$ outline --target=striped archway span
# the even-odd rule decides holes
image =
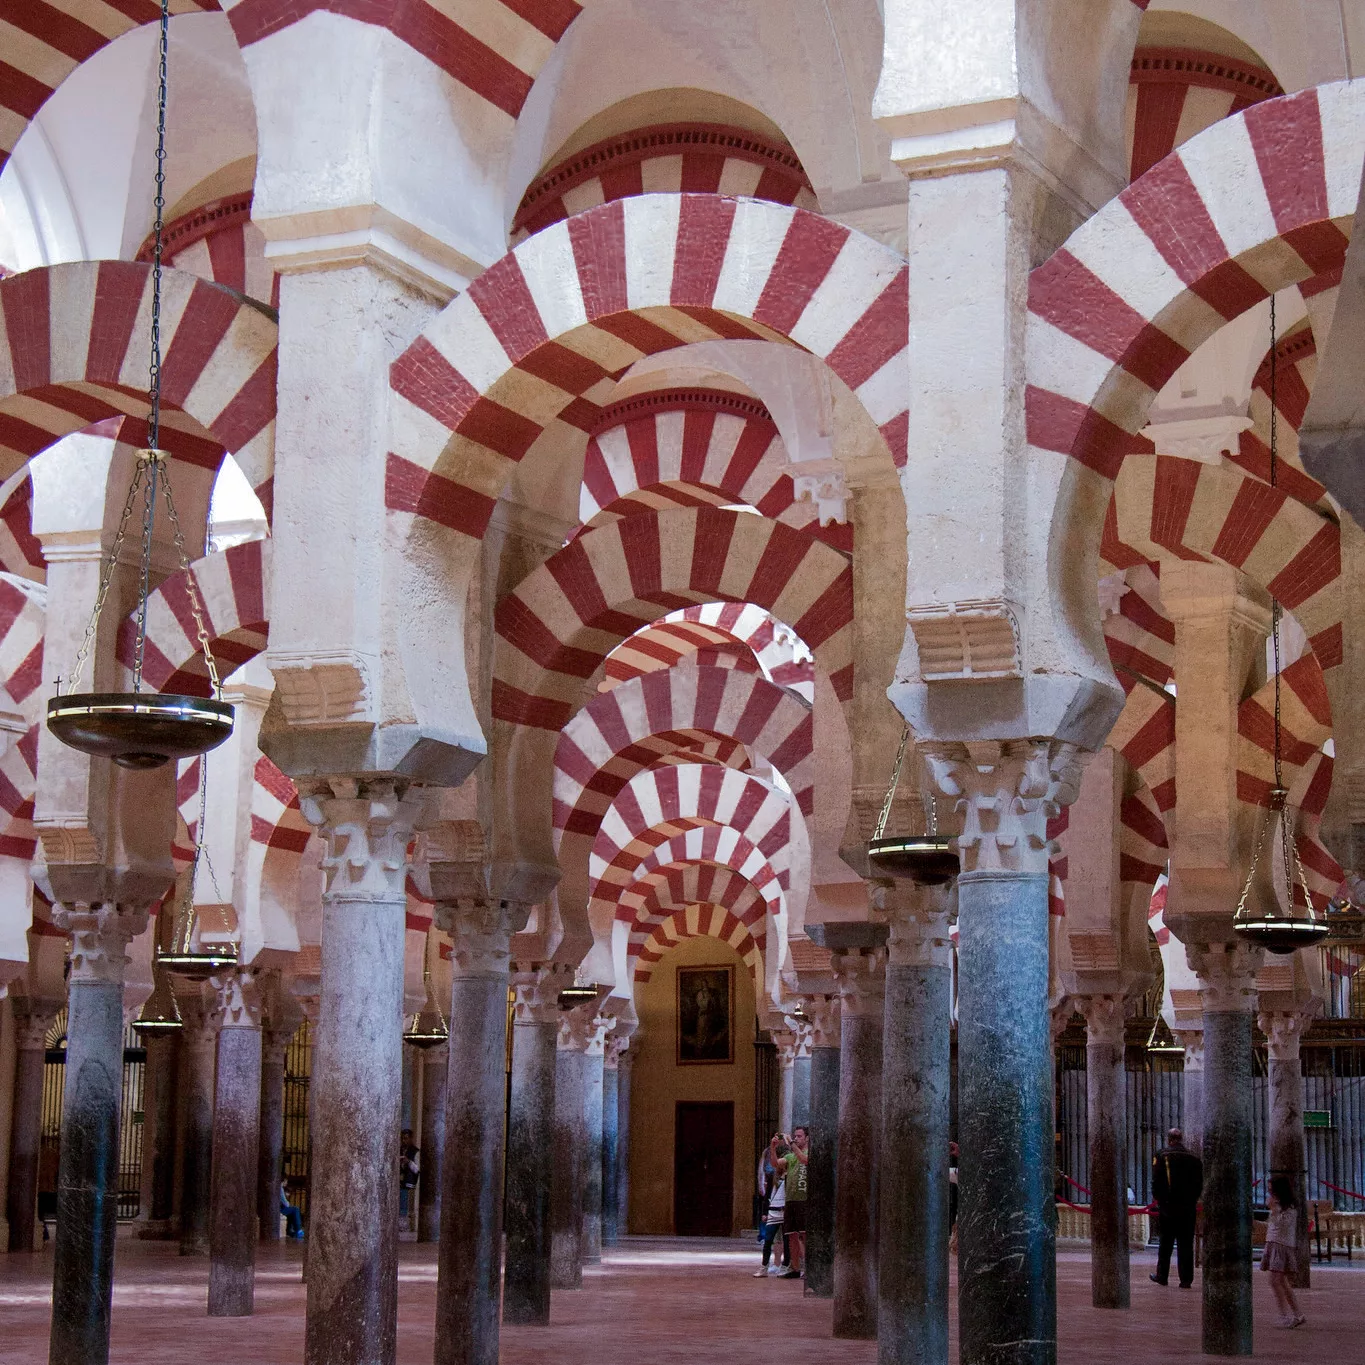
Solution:
[[[31,478],[24,477],[12,490],[0,511],[0,571],[41,583],[45,583],[47,568],[41,545],[32,532],[32,510],[33,490]]]
[[[680,122],[640,127],[591,144],[543,171],[525,191],[512,223],[513,241],[598,205],[647,192],[698,192],[764,200],[818,211],[818,202],[802,164],[790,145],[747,129],[716,123]]]
[[[0,477],[7,479],[58,439],[108,419],[123,419],[117,439],[145,444],[147,357],[144,337],[150,305],[151,268],[131,261],[74,262],[25,272],[0,281]],[[273,473],[277,325],[267,314],[217,286],[173,270],[164,274],[162,391],[165,414],[165,445],[176,460],[216,471],[226,450],[234,455],[252,487],[266,492]]]
[[[634,959],[633,983],[637,985],[649,982],[654,967],[668,950],[688,938],[705,937],[717,939],[733,948],[750,971],[757,996],[761,998],[764,991],[764,947],[735,917],[722,907],[704,903],[690,906],[676,912],[655,928]]]
[[[163,234],[163,262],[174,269],[226,287],[248,297],[278,309],[279,277],[266,259],[264,235],[251,219],[253,192],[249,189],[213,200],[166,223]],[[135,257],[139,262],[152,262],[155,239],[146,239]]]
[[[209,697],[211,687],[190,604],[188,579],[194,580],[221,680],[265,650],[268,634],[267,605],[270,588],[271,546],[268,540],[249,542],[210,554],[165,579],[148,598],[143,682],[158,691]],[[127,668],[132,669],[136,626],[135,612],[121,624],[117,641],[117,658]]]
[[[1116,610],[1104,617],[1103,628],[1109,658],[1121,680],[1125,677],[1146,679],[1162,687],[1174,677],[1175,629],[1160,599],[1160,566],[1158,562],[1148,561],[1132,550],[1134,562],[1116,573],[1121,576],[1122,591]]]

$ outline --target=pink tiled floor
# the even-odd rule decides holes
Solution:
[[[632,1240],[609,1254],[605,1266],[588,1270],[582,1292],[555,1294],[551,1327],[509,1329],[503,1334],[502,1361],[512,1365],[696,1365],[697,1361],[741,1359],[737,1347],[792,1365],[873,1365],[875,1344],[830,1340],[831,1304],[802,1297],[799,1283],[750,1278],[756,1259],[748,1243],[675,1243]],[[254,1318],[205,1321],[207,1264],[179,1258],[172,1246],[120,1241],[111,1365],[186,1365],[211,1344],[212,1358],[242,1365],[298,1365],[302,1360],[304,1290],[299,1280],[300,1248],[268,1248],[260,1257]],[[1133,1310],[1122,1315],[1090,1308],[1088,1259],[1081,1253],[1061,1252],[1058,1263],[1061,1365],[1149,1365],[1213,1359],[1199,1354],[1199,1294],[1149,1284],[1150,1254],[1133,1257]],[[1303,1298],[1310,1324],[1292,1333],[1274,1329],[1272,1299],[1262,1275],[1256,1274],[1258,1360],[1343,1365],[1365,1359],[1365,1265],[1314,1267],[1315,1288]],[[50,1297],[51,1251],[35,1256],[0,1256],[0,1365],[32,1365],[45,1359]],[[399,1360],[404,1365],[429,1365],[435,1281],[434,1247],[401,1247]]]

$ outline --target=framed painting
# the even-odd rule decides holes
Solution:
[[[677,972],[677,1061],[679,1065],[702,1064],[731,1064],[734,1060],[734,970],[732,965],[705,965],[693,967],[680,967]]]

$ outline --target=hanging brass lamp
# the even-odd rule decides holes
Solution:
[[[424,946],[423,979],[426,995],[424,1007],[420,1012],[412,1017],[403,1034],[403,1042],[423,1051],[449,1042],[448,1023],[441,1010],[433,987],[430,968],[430,949],[433,930],[429,929],[427,940]]]
[[[1168,1055],[1183,1054],[1184,1048],[1174,1036],[1162,1016],[1157,1014],[1145,1045],[1147,1053],[1157,1055]]]
[[[168,0],[161,1],[156,190],[150,339],[148,445],[140,450],[116,535],[102,569],[94,608],[65,693],[60,692],[47,703],[47,726],[60,742],[87,754],[109,758],[124,768],[148,769],[208,751],[225,741],[233,731],[233,706],[223,702],[201,604],[172,497],[168,453],[159,447],[161,416],[161,311],[167,92]],[[211,698],[142,692],[151,563],[159,491],[163,497],[185,581],[188,599],[212,685]],[[141,549],[132,692],[80,693],[81,679],[135,506],[141,501]]]
[[[1282,773],[1281,679],[1280,625],[1282,610],[1278,600],[1272,599],[1271,634],[1274,675],[1273,752],[1274,777],[1267,808],[1262,816],[1233,923],[1238,938],[1281,956],[1322,942],[1330,933],[1329,926],[1315,914],[1311,895],[1297,846],[1295,823]],[[1270,302],[1270,486],[1277,485],[1276,311],[1273,293]],[[1302,891],[1303,909],[1295,905],[1295,890]]]
[[[868,860],[876,872],[891,879],[908,881],[923,885],[942,885],[952,880],[959,872],[959,859],[951,837],[937,833],[935,803],[931,792],[927,795],[926,810],[928,829],[924,834],[886,836],[885,831],[900,778],[910,732],[908,724],[903,729],[890,784],[868,850]]]
[[[563,989],[558,993],[557,1000],[558,1005],[561,1010],[568,1010],[597,1000],[601,992],[601,988],[596,984],[591,983],[585,984],[576,983]]]
[[[130,1027],[144,1039],[169,1035],[183,1029],[183,1023],[170,978],[160,962],[154,959],[153,968],[153,991],[144,1003],[138,1017]]]

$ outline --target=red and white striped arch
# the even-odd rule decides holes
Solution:
[[[31,479],[24,477],[13,490],[0,511],[0,570],[40,583],[46,581],[46,562],[40,542],[32,533],[32,500],[33,492]]]
[[[1159,565],[1142,559],[1134,552],[1139,561],[1123,571],[1124,591],[1119,601],[1118,611],[1105,617],[1103,624],[1105,641],[1111,662],[1118,674],[1146,678],[1163,687],[1174,675],[1175,629],[1160,599]]]
[[[1323,672],[1313,654],[1307,653],[1280,671],[1281,753],[1286,785],[1292,788],[1296,774],[1315,762],[1325,741],[1331,736],[1331,710]],[[1236,779],[1238,798],[1250,805],[1268,806],[1273,779],[1275,687],[1273,677],[1238,706],[1238,761]]]
[[[814,664],[805,645],[790,628],[774,619],[769,613],[752,604],[713,602],[669,613],[660,622],[627,638],[607,656],[601,690],[606,691],[622,682],[675,665],[685,657],[694,656],[698,662],[747,671],[761,671],[774,682],[798,695],[810,705],[814,700]]]
[[[905,463],[908,389],[908,267],[895,252],[849,229],[796,208],[716,196],[650,194],[602,206],[535,234],[486,271],[433,321],[391,366],[391,449],[386,482],[387,507],[395,514],[421,517],[460,535],[480,539],[513,468],[544,430],[558,420],[591,432],[619,374],[641,358],[701,340],[744,338],[789,341],[822,358],[853,390],[882,431],[898,465]]]
[[[7,478],[61,437],[107,419],[124,418],[118,439],[136,441],[148,411],[146,338],[150,323],[150,267],[133,262],[103,261],[65,264],[28,271],[0,281],[0,479]],[[173,270],[164,275],[162,314],[162,395],[167,414],[166,446],[177,459],[217,469],[224,449],[233,454],[258,493],[273,475],[277,326],[265,313],[216,286]]]
[[[604,203],[652,192],[694,192],[761,199],[818,211],[818,202],[798,157],[790,146],[749,130],[726,125],[693,122],[653,125],[635,129],[590,145],[549,168],[528,187],[514,217],[512,231],[514,240]]]
[[[1270,70],[1245,61],[1195,49],[1140,47],[1133,55],[1126,115],[1126,131],[1131,180],[1139,177],[1177,147],[1216,122],[1261,101],[1284,94]]]
[[[251,220],[253,194],[251,190],[215,199],[165,224],[163,235],[163,263],[177,270],[225,286],[258,301],[278,307],[278,276],[266,259],[264,234]],[[136,260],[151,263],[155,241],[149,237],[139,250]]]
[[[1228,321],[1280,288],[1312,278],[1342,264],[1365,162],[1365,84],[1344,81],[1261,103],[1215,124],[1166,157],[1091,218],[1030,278],[1025,425],[1038,470],[1058,487],[1050,540],[1060,554],[1093,554],[1103,528],[1092,510],[1106,505],[1103,490],[1118,474],[1126,456],[1151,449],[1139,434],[1156,394],[1198,346]],[[1071,457],[1062,466],[1048,462],[1048,451]]]
[[[210,683],[191,607],[188,580],[192,579],[198,593],[212,650],[221,680],[265,649],[268,635],[267,606],[270,588],[271,549],[269,540],[247,542],[207,556],[164,580],[148,598],[143,682],[157,691],[202,696],[210,696]],[[131,668],[137,624],[133,613],[120,625],[116,656],[127,668]]]
[[[1166,692],[1120,674],[1119,679],[1128,694],[1125,705],[1107,740],[1107,744],[1122,755],[1134,771],[1141,785],[1150,791],[1156,806],[1163,816],[1174,807],[1176,796],[1175,773],[1175,699]]]
[[[1314,907],[1320,911],[1325,909],[1328,901],[1342,892],[1346,873],[1321,840],[1320,833],[1321,817],[1331,791],[1334,762],[1331,756],[1320,752],[1300,772],[1291,790],[1290,800],[1298,805],[1297,848]],[[1295,887],[1295,904],[1303,905],[1302,887]]]
[[[614,645],[671,610],[693,603],[721,601],[756,604],[786,623],[811,647],[841,700],[850,697],[852,681],[852,574],[847,561],[835,551],[779,523],[716,507],[641,514],[588,531],[556,553],[499,603],[496,612],[491,710],[495,721],[558,733],[581,704],[583,682],[594,674]]]
[[[1169,859],[1169,845],[1164,816],[1150,788],[1140,783],[1134,792],[1122,798],[1119,809],[1120,831],[1120,881],[1131,887],[1142,887],[1149,893],[1159,876],[1165,872]]]
[[[649,981],[654,966],[667,951],[688,938],[709,937],[728,944],[741,958],[750,971],[757,995],[763,996],[765,974],[763,945],[728,910],[709,904],[696,904],[677,911],[653,930],[648,940],[632,960],[634,964],[633,983],[639,985]]]

